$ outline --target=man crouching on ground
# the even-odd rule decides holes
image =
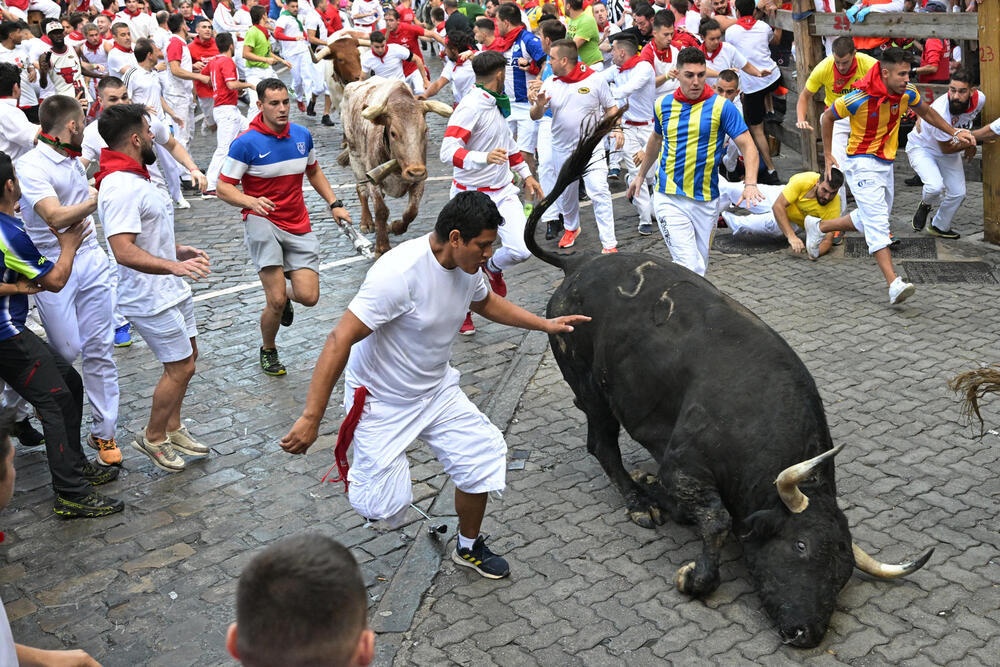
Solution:
[[[349,413],[339,430],[336,457],[342,481],[348,482],[351,505],[368,520],[385,520],[392,528],[401,525],[413,497],[406,449],[417,437],[427,443],[455,484],[455,505],[459,520],[458,543],[451,559],[488,578],[499,579],[510,574],[506,560],[488,549],[480,530],[489,492],[505,488],[506,444],[500,431],[473,405],[459,387],[459,373],[449,365],[452,345],[468,310],[501,324],[553,333],[572,332],[573,326],[591,319],[578,314],[545,320],[490,292],[481,269],[492,254],[498,227],[504,222],[492,200],[482,192],[461,192],[442,208],[432,233],[399,245],[377,261],[326,342],[313,374],[304,412],[280,443],[288,453],[303,454],[314,442],[334,385],[345,370],[345,406]],[[348,475],[346,453],[353,433],[354,459]]]

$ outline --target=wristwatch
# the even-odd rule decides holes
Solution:
[[[330,209],[332,210],[336,208],[343,208],[345,207],[343,202],[339,199],[339,198],[329,204]]]

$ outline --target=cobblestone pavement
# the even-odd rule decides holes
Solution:
[[[906,581],[880,582],[856,575],[841,593],[827,638],[813,651],[784,648],[760,606],[733,542],[725,549],[721,588],[704,601],[690,600],[673,589],[674,571],[700,549],[691,528],[671,524],[645,531],[626,520],[623,501],[586,449],[584,421],[545,346],[544,337],[477,321],[478,334],[455,342],[455,360],[465,389],[506,431],[513,464],[503,501],[490,504],[485,530],[513,565],[511,579],[489,583],[438,558],[453,545],[453,510],[442,470],[423,445],[412,448],[416,503],[452,526],[443,547],[426,535],[425,521],[414,511],[406,528],[388,533],[366,525],[351,511],[341,486],[318,481],[333,462],[331,449],[342,412],[338,387],[319,442],[306,457],[288,457],[276,444],[300,412],[312,366],[327,333],[360,283],[370,262],[358,260],[314,193],[308,193],[324,248],[320,305],[298,309],[294,326],[278,335],[287,377],[267,378],[257,368],[257,315],[264,300],[246,256],[237,213],[220,202],[197,202],[178,218],[178,241],[205,248],[213,258],[213,276],[196,285],[200,356],[184,412],[188,425],[214,452],[179,475],[162,472],[128,448],[122,478],[108,489],[126,500],[126,512],[108,519],[66,522],[52,516],[48,471],[41,451],[18,450],[16,495],[0,524],[8,536],[0,555],[0,590],[17,640],[42,647],[83,647],[106,665],[228,665],[223,633],[232,618],[236,576],[256,549],[288,534],[311,529],[332,535],[354,549],[369,585],[372,624],[379,630],[379,664],[614,664],[713,663],[999,664],[1000,649],[999,437],[965,425],[946,381],[958,372],[1000,358],[1000,287],[995,284],[920,284],[913,300],[892,309],[873,260],[844,257],[843,247],[815,264],[781,250],[754,254],[712,253],[709,278],[784,335],[813,373],[823,396],[835,441],[848,444],[838,460],[840,498],[858,543],[890,563],[937,547],[929,566]],[[159,365],[141,340],[116,353],[122,388],[121,443],[143,426]],[[410,237],[426,232],[448,195],[449,170],[435,158],[445,122],[430,115],[430,184]],[[539,313],[561,275],[533,260],[508,275],[511,299]],[[635,234],[636,215],[620,194],[615,203],[621,249],[666,253],[661,240]],[[341,133],[295,115],[316,133],[321,163],[334,184],[354,180],[334,163]],[[1000,251],[965,239],[936,245],[939,259],[981,259],[1000,277]],[[904,237],[920,192],[898,180],[895,231]],[[980,229],[981,186],[973,183],[956,227],[967,235]],[[628,466],[651,466],[645,451],[629,441],[623,447]],[[583,250],[597,249],[596,230],[585,212]],[[990,429],[1000,424],[1000,401],[993,400],[984,411]],[[195,156],[204,166],[214,146],[201,138]],[[356,220],[360,215],[354,191],[339,188]],[[787,177],[798,163],[790,156],[778,162]]]

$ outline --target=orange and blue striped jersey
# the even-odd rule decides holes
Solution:
[[[894,104],[887,100],[878,103],[880,98],[859,90],[851,92],[836,100],[830,108],[836,119],[850,117],[851,133],[846,150],[848,157],[861,156],[870,156],[885,162],[893,162],[898,146],[899,122],[910,107],[919,105],[921,98],[917,88],[910,82],[898,103]]]
[[[732,102],[716,94],[704,100],[693,103],[678,101],[672,93],[659,97],[654,106],[654,131],[664,138],[658,161],[656,188],[659,193],[682,195],[698,201],[710,201],[719,198],[717,165],[725,155],[723,148],[726,136],[734,138],[749,130],[742,115]]]

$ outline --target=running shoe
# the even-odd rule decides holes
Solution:
[[[290,299],[286,299],[286,303],[283,309],[280,321],[280,325],[283,326],[288,327],[292,325],[294,318],[294,310],[293,305]]]
[[[45,444],[45,439],[42,433],[35,429],[30,422],[30,417],[25,417],[24,419],[11,425],[8,430],[8,434],[18,440],[20,444],[26,447],[37,447]]]
[[[108,439],[99,438],[90,433],[86,443],[93,449],[97,450],[98,455],[95,461],[99,464],[105,466],[116,466],[121,465],[123,458],[122,452],[118,447],[114,438]]]
[[[774,171],[768,171],[761,175],[759,179],[759,184],[768,185],[780,185],[782,184],[779,176],[776,170]]]
[[[207,190],[201,194],[201,199],[204,200],[217,199],[217,193],[214,189],[212,190]]]
[[[315,109],[315,105],[316,99],[312,98],[306,107],[306,112],[307,116],[314,117],[316,114]]]
[[[168,440],[175,450],[190,456],[207,456],[210,452],[209,448],[193,439],[186,426],[182,426],[177,430],[167,432]]]
[[[573,247],[580,232],[580,228],[575,230],[565,230],[563,235],[558,244],[558,248],[566,248]]]
[[[131,327],[130,323],[127,322],[114,330],[114,347],[127,347],[132,344]]]
[[[652,235],[654,230],[653,225],[650,221],[645,223],[640,223],[637,230],[640,235],[647,236]]]
[[[489,280],[492,291],[500,297],[507,297],[507,288],[502,271],[492,271],[487,264],[484,268],[484,270]]]
[[[617,254],[618,252],[617,247],[610,247],[608,248],[603,248],[602,250],[602,254]]]
[[[916,231],[922,231],[926,224],[927,218],[931,209],[931,206],[921,201],[912,219],[912,228]]]
[[[151,443],[145,438],[144,434],[137,434],[132,442],[132,446],[138,451],[146,455],[150,458],[154,465],[168,472],[178,472],[185,469],[185,463],[181,457],[176,453],[169,439],[163,443],[155,444]]]
[[[300,100],[296,103],[299,111],[305,113],[306,111],[306,106],[304,102]]]
[[[890,247],[895,247],[899,245],[901,241],[897,238],[895,236],[891,231],[889,234],[890,243]]]
[[[105,496],[95,492],[83,495],[65,495],[57,493],[53,509],[54,513],[65,518],[95,518],[121,512],[124,508],[124,504],[121,500]]]
[[[91,461],[87,460],[83,466],[83,477],[94,486],[99,486],[113,481],[118,478],[120,470],[118,467],[108,467],[100,466]]]
[[[806,244],[807,253],[810,258],[815,259],[819,258],[819,247],[824,237],[823,233],[820,229],[820,218],[813,216],[805,216]]]
[[[476,330],[472,319],[471,312],[468,312],[466,317],[463,323],[460,328],[459,333],[462,335],[467,336],[475,334]]]
[[[609,170],[608,177],[610,181],[610,179],[619,180],[621,171],[620,168],[613,168]]]
[[[908,186],[915,187],[924,185],[919,175],[915,173],[913,176],[904,180],[904,184]]]
[[[499,555],[493,553],[485,544],[486,536],[480,535],[475,541],[471,549],[456,548],[452,555],[452,559],[456,564],[473,569],[485,578],[494,579],[499,579],[509,576],[510,571],[507,561]]]
[[[325,126],[331,127],[335,125],[334,120],[333,122],[329,115],[323,115],[321,119],[321,124]]]
[[[916,287],[912,284],[906,282],[898,275],[889,287],[889,292],[890,304],[895,305],[901,303],[914,294]]]
[[[286,367],[280,362],[277,350],[274,348],[267,349],[262,347],[260,349],[260,364],[263,371],[267,374],[273,376],[281,376],[286,374]]]
[[[526,202],[523,206],[523,211],[526,218],[530,216],[533,211],[533,204],[530,202]]]
[[[947,239],[957,239],[961,237],[959,233],[952,230],[942,230],[931,224],[928,228],[928,234],[937,237]]]
[[[842,245],[844,238],[844,232],[839,230],[833,232],[832,245],[837,246]]]
[[[174,202],[175,209],[183,210],[192,208],[187,199],[182,196],[182,197]]]

